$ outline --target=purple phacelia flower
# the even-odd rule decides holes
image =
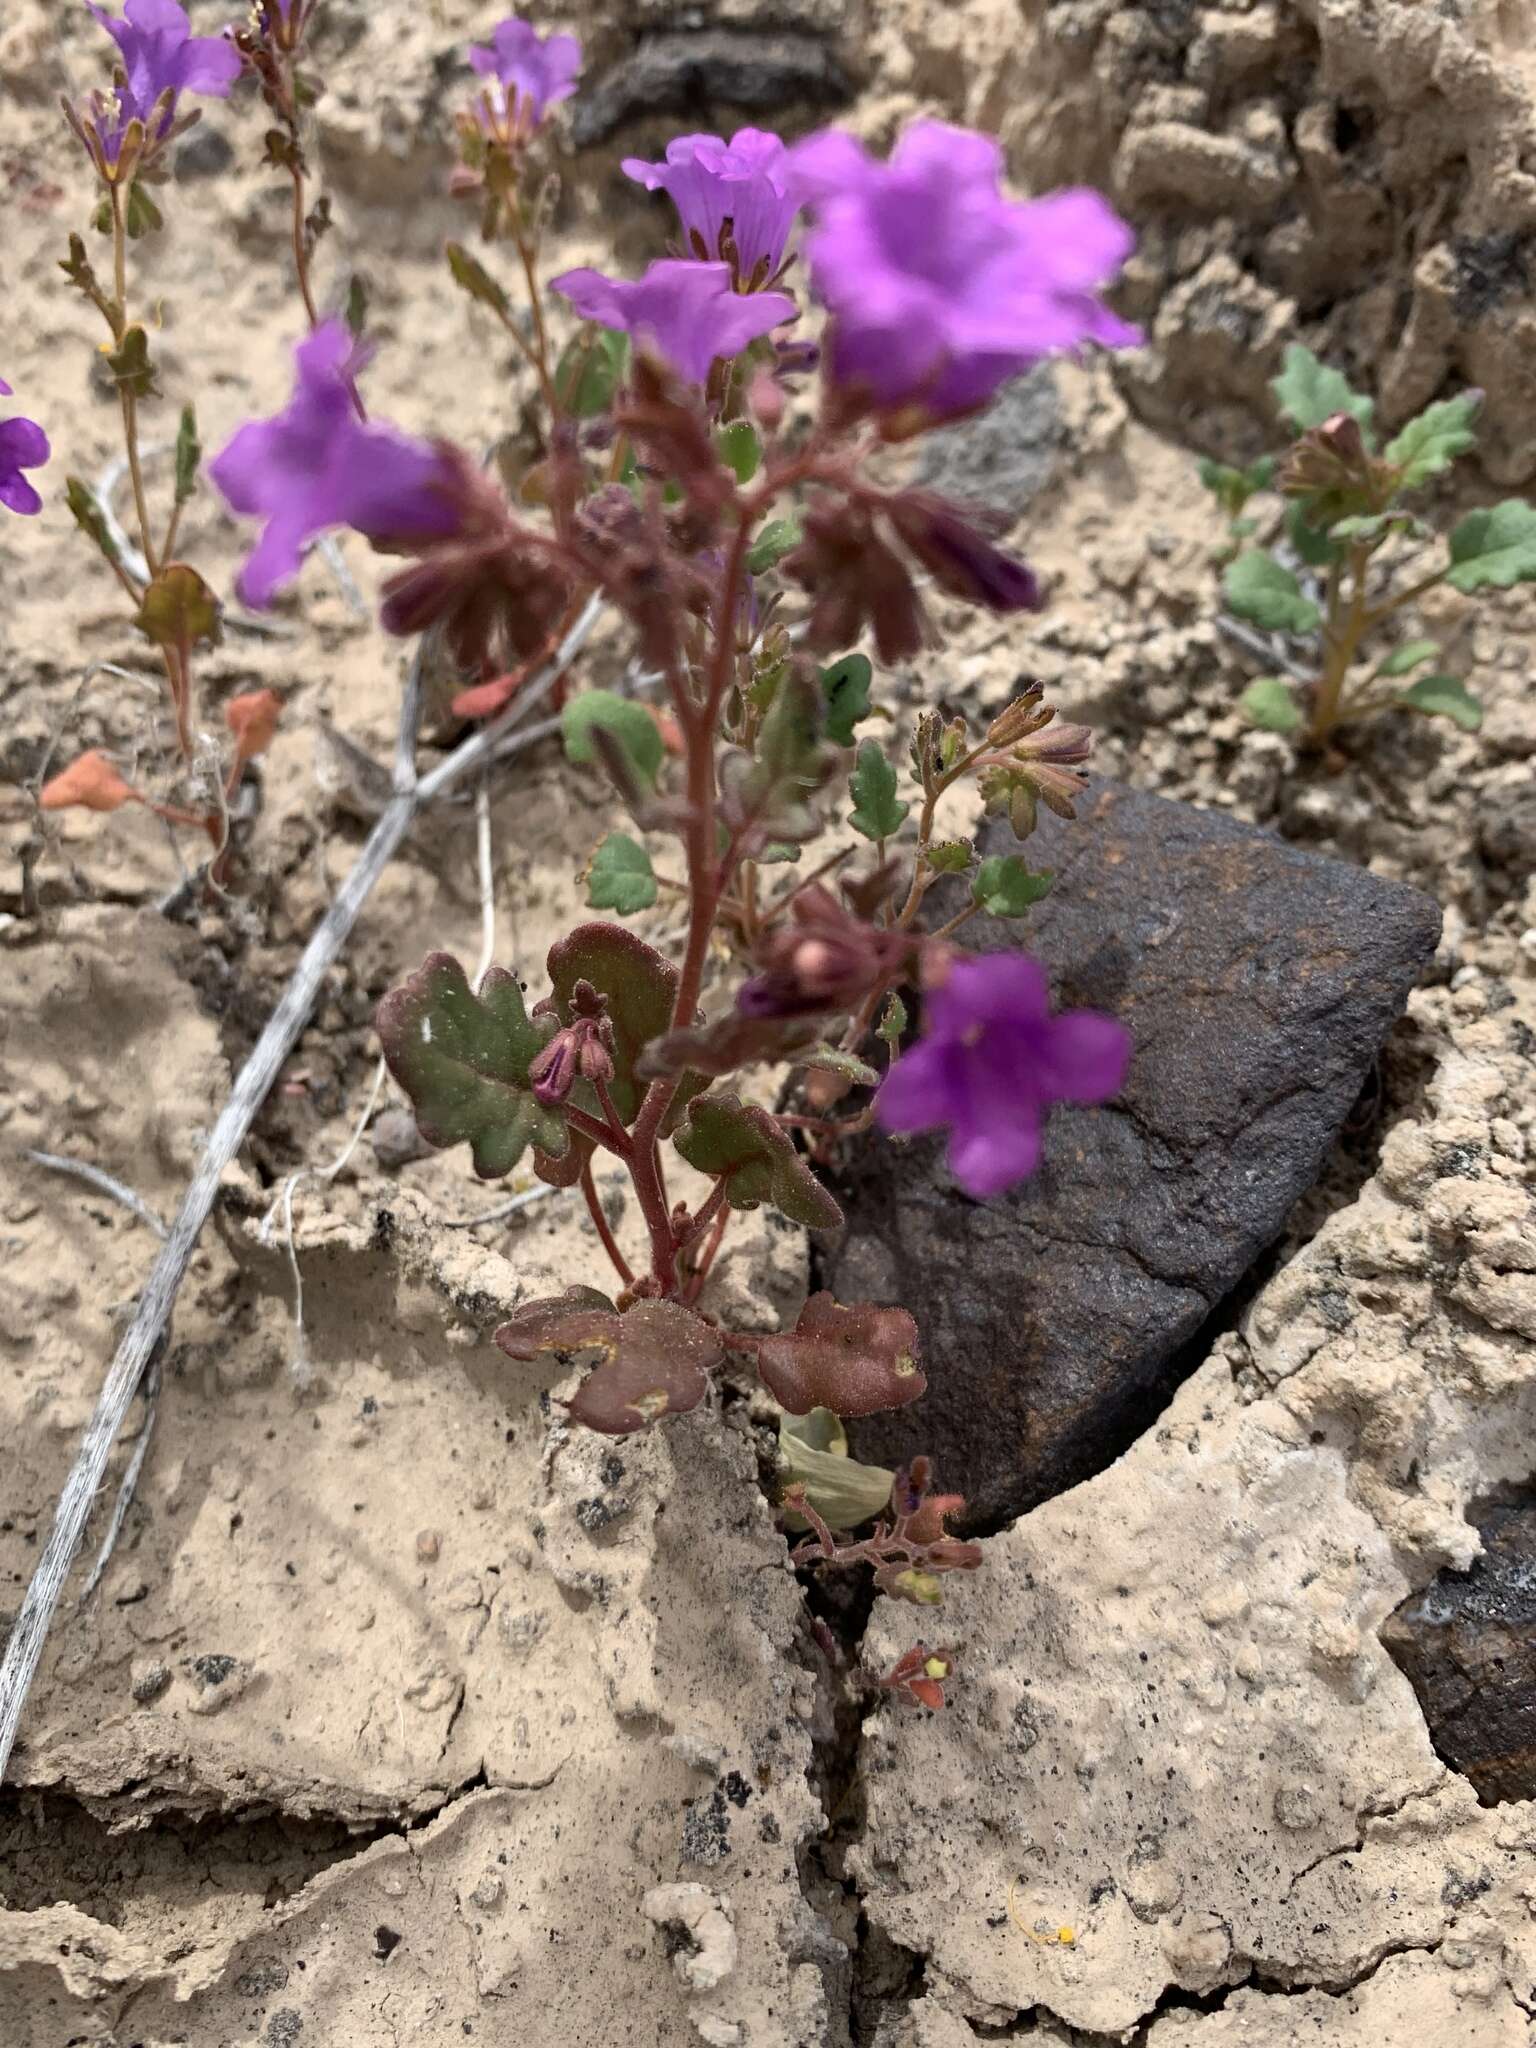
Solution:
[[[789,151],[790,189],[816,216],[805,250],[814,285],[833,316],[830,369],[840,386],[862,389],[881,410],[915,406],[942,418],[984,405],[1004,382],[1046,355],[1092,340],[1108,346],[1135,345],[1141,335],[1102,305],[1095,294],[1112,279],[1134,244],[1130,231],[1097,192],[1071,189],[1028,202],[1010,201],[1001,192],[1002,156],[993,139],[926,119],[909,126],[886,164],[875,162],[849,134],[824,130]]]
[[[686,382],[705,384],[713,361],[731,357],[768,330],[798,316],[794,300],[781,292],[735,293],[728,264],[665,259],[653,263],[639,280],[612,279],[593,269],[574,269],[552,280],[552,288],[566,297],[583,317],[631,334],[637,342],[647,342]]]
[[[0,421],[0,504],[15,513],[31,516],[42,510],[42,498],[21,472],[45,465],[50,458],[50,444],[42,428],[29,418],[18,416]],[[0,395],[10,396],[12,387],[0,378]]]
[[[297,380],[288,408],[269,420],[246,423],[209,466],[209,474],[233,511],[266,520],[265,531],[237,580],[241,600],[257,609],[269,605],[277,589],[298,574],[306,543],[330,527],[350,526],[371,540],[396,543],[443,537],[454,531],[460,515],[451,464],[441,449],[378,423],[363,424],[356,415],[351,383],[364,358],[342,322],[324,323],[296,348]]]
[[[997,1195],[1032,1172],[1040,1161],[1042,1120],[1052,1103],[1101,1103],[1116,1093],[1124,1079],[1131,1051],[1130,1035],[1116,1019],[1088,1009],[1052,1014],[1045,971],[1038,962],[1017,953],[998,953],[954,960],[943,983],[926,996],[923,1039],[893,1064],[875,1098],[875,1119],[888,1131],[902,1133],[950,1127],[949,1166],[962,1187],[976,1199]]]
[[[779,268],[798,207],[788,188],[786,148],[777,134],[743,127],[726,142],[713,134],[686,135],[669,142],[663,163],[626,158],[621,166],[626,175],[651,190],[664,190],[676,206],[691,252],[702,261],[726,260],[743,286],[762,286]]]
[[[125,76],[118,95],[123,127],[134,118],[142,121],[155,140],[169,128],[179,94],[183,91],[225,97],[242,69],[242,60],[233,43],[221,36],[192,36],[189,18],[177,0],[124,0],[124,17],[115,17],[89,0],[90,12],[117,44]],[[168,94],[170,99],[155,119],[155,107]]]
[[[493,29],[490,46],[472,46],[468,53],[472,69],[501,88],[501,105],[488,108],[496,126],[506,124],[518,139],[525,139],[539,127],[550,108],[572,95],[583,56],[578,38],[564,33],[541,38],[531,24],[512,16]]]

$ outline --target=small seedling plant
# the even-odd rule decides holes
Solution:
[[[984,410],[1009,380],[1052,352],[1138,340],[1099,298],[1131,248],[1127,229],[1092,191],[1010,199],[993,140],[919,120],[880,162],[846,133],[687,135],[624,172],[671,204],[673,247],[634,279],[581,268],[546,278],[542,251],[557,194],[558,108],[578,89],[579,45],[508,19],[467,55],[476,83],[457,120],[456,191],[474,226],[445,251],[450,278],[508,337],[537,396],[486,463],[445,435],[407,433],[368,411],[366,305],[355,288],[327,315],[311,267],[329,212],[309,198],[306,117],[320,89],[305,60],[314,0],[270,0],[225,39],[196,38],[173,0],[127,0],[123,20],[93,9],[123,59],[112,85],[69,113],[95,171],[112,278],[101,283],[78,236],[64,267],[107,326],[142,557],[130,564],[92,492],[72,478],[69,502],[160,653],[183,759],[196,756],[192,654],[218,632],[221,601],[176,550],[180,513],[202,469],[234,514],[263,522],[235,589],[252,614],[270,606],[322,535],[349,528],[395,560],[380,611],[387,632],[426,640],[459,676],[458,717],[493,719],[548,666],[595,595],[623,622],[656,704],[612,686],[574,690],[562,709],[564,751],[592,807],[613,812],[584,872],[590,916],[555,941],[537,973],[493,965],[472,981],[453,954],[436,950],[378,1006],[383,1054],[432,1146],[466,1146],[482,1179],[523,1168],[582,1195],[613,1279],[520,1306],[495,1334],[506,1354],[583,1376],[564,1408],[569,1424],[621,1436],[700,1407],[727,1363],[753,1370],[781,1412],[782,1502],[806,1566],[869,1565],[884,1591],[926,1605],[982,1552],[946,1528],[963,1505],[918,1457],[897,1474],[851,1460],[842,1421],[916,1401],[926,1388],[918,1327],[904,1307],[811,1295],[792,1330],[726,1327],[709,1309],[706,1282],[733,1215],[764,1206],[815,1232],[842,1220],[814,1159],[867,1131],[949,1131],[949,1167],[973,1197],[998,1195],[1034,1170],[1052,1103],[1105,1101],[1122,1084],[1130,1038],[1110,1016],[1053,1010],[1043,968],[1021,951],[969,956],[956,941],[977,915],[1023,920],[1051,883],[1026,857],[1041,805],[1071,819],[1091,741],[1030,688],[986,720],[922,708],[908,731],[881,711],[879,672],[913,663],[937,638],[925,590],[1003,615],[1037,609],[1042,592],[986,511],[902,481],[907,443]],[[138,448],[138,414],[157,394],[148,333],[129,302],[128,255],[135,236],[162,231],[156,192],[189,95],[238,90],[266,108],[265,160],[290,188],[298,342],[292,401],[274,418],[249,421],[203,466],[192,413],[182,414],[168,521],[156,528]],[[646,1246],[633,1265],[607,1219],[594,1173],[601,1156],[628,1175]],[[980,857],[946,800],[969,783],[1025,850]],[[918,1645],[880,1682],[902,1698],[937,1706],[950,1661]],[[106,771],[86,755],[44,797],[109,807]],[[684,921],[671,951],[633,926],[665,893]],[[213,812],[187,811],[223,849]]]
[[[1468,512],[1441,534],[1421,509],[1429,488],[1475,447],[1481,393],[1474,389],[1430,405],[1380,448],[1372,401],[1300,344],[1291,344],[1273,388],[1280,416],[1297,434],[1288,451],[1240,469],[1207,460],[1200,473],[1230,523],[1223,592],[1229,614],[1298,648],[1297,676],[1264,676],[1249,685],[1240,702],[1251,722],[1315,749],[1326,748],[1340,728],[1389,710],[1448,719],[1467,732],[1478,729],[1482,710],[1462,678],[1441,668],[1439,641],[1401,635],[1404,614],[1441,584],[1467,595],[1536,580],[1536,508],[1516,498]],[[1279,493],[1285,507],[1279,519],[1261,520],[1250,508],[1259,493]],[[1275,536],[1267,547],[1247,544],[1271,526]]]

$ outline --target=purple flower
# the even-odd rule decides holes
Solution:
[[[778,269],[799,206],[788,190],[787,151],[777,134],[743,127],[727,143],[716,135],[700,134],[677,138],[668,144],[664,163],[649,163],[636,157],[623,160],[624,173],[650,190],[664,190],[673,201],[694,254],[702,260],[731,259],[739,280],[763,282]]]
[[[238,578],[241,600],[257,609],[269,605],[277,589],[298,574],[306,542],[330,527],[347,525],[373,540],[404,541],[440,537],[454,531],[461,515],[450,462],[439,449],[381,424],[363,424],[356,416],[350,383],[363,358],[344,325],[335,320],[322,325],[296,348],[297,380],[288,408],[273,418],[243,425],[209,466],[209,473],[234,512],[265,519],[267,528]]]
[[[942,417],[985,404],[1003,383],[1041,357],[1092,340],[1108,346],[1135,345],[1141,335],[1105,308],[1094,294],[1112,278],[1134,244],[1129,230],[1098,193],[1076,188],[1028,202],[1009,201],[1001,192],[1002,153],[989,138],[933,120],[909,126],[887,164],[876,163],[850,135],[826,130],[789,151],[790,188],[817,216],[805,249],[815,285],[835,318],[830,344],[832,373],[843,386],[863,386],[881,409],[917,404]]]
[[[895,1062],[875,1097],[875,1117],[885,1130],[906,1133],[950,1126],[949,1165],[962,1187],[976,1199],[996,1195],[1032,1172],[1040,1161],[1042,1117],[1054,1102],[1099,1103],[1114,1095],[1123,1081],[1131,1051],[1130,1035],[1118,1021],[1097,1011],[1079,1010],[1051,1014],[1045,970],[1022,954],[997,953],[955,960],[944,983],[926,997],[923,1040]]]
[[[581,44],[570,34],[554,34],[542,39],[530,24],[513,16],[494,28],[490,47],[472,46],[468,52],[471,65],[480,76],[497,80],[520,133],[528,134],[538,127],[549,109],[575,92],[575,80],[581,64]]]
[[[23,470],[41,467],[50,459],[50,444],[43,430],[31,419],[19,416],[0,421],[0,504],[16,513],[31,516],[41,511],[43,501],[35,489],[22,474]],[[10,396],[12,387],[0,378],[0,395]]]
[[[581,315],[650,343],[681,377],[693,384],[704,384],[715,359],[733,357],[750,341],[798,315],[794,300],[786,294],[767,291],[744,296],[733,291],[729,265],[667,259],[654,262],[639,281],[612,279],[593,269],[574,269],[552,280],[552,288],[567,297]]]
[[[118,94],[122,125],[136,117],[159,136],[169,127],[178,94],[184,91],[226,97],[243,64],[235,45],[221,36],[193,37],[189,17],[176,0],[124,0],[124,18],[118,19],[88,0],[91,13],[118,45],[126,80]],[[168,93],[172,97],[158,124],[150,120],[156,105]]]

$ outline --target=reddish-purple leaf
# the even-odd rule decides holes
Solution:
[[[918,1337],[915,1321],[905,1310],[864,1304],[846,1308],[825,1291],[809,1298],[793,1332],[761,1340],[757,1354],[759,1375],[778,1402],[791,1413],[803,1414],[820,1405],[841,1416],[860,1416],[905,1405],[925,1392],[926,1380],[917,1363]]]
[[[677,1303],[642,1301],[621,1315],[593,1290],[577,1288],[562,1296],[528,1303],[495,1332],[495,1342],[510,1356],[523,1362],[547,1356],[566,1366],[589,1362],[593,1368],[570,1405],[569,1418],[603,1434],[627,1434],[647,1427],[665,1414],[686,1412],[697,1406],[708,1392],[708,1373],[724,1356],[719,1336],[711,1326]]]

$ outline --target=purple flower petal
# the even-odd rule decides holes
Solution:
[[[43,500],[33,486],[20,473],[12,474],[0,474],[0,503],[13,512],[28,516],[36,515],[42,510]]]
[[[272,418],[243,425],[209,465],[209,475],[234,512],[266,519],[266,529],[238,579],[243,600],[258,608],[270,603],[278,588],[297,574],[307,542],[330,527],[348,525],[374,540],[439,537],[453,531],[460,516],[449,462],[434,445],[403,435],[387,424],[357,420],[349,384],[362,358],[343,324],[332,320],[318,329],[296,349],[297,381],[287,409]]]
[[[686,234],[697,237],[710,261],[723,254],[722,235],[729,222],[740,278],[747,279],[760,271],[770,275],[779,265],[799,205],[789,185],[788,153],[777,134],[745,127],[725,142],[718,136],[703,134],[680,137],[668,144],[664,162],[650,163],[634,157],[622,161],[625,174],[652,191],[663,190],[672,198]]]
[[[125,0],[123,18],[112,16],[92,0],[87,0],[92,16],[117,44],[126,81],[118,93],[117,145],[120,149],[121,131],[132,118],[143,121],[156,135],[163,135],[174,116],[176,96],[183,91],[225,97],[242,70],[242,61],[232,42],[221,36],[195,37],[185,10],[174,0]],[[155,108],[166,93],[172,97],[159,122],[152,119]],[[109,161],[116,161],[117,148],[110,148]]]
[[[593,269],[575,269],[552,280],[552,288],[567,298],[582,316],[623,331],[649,344],[688,382],[703,384],[715,359],[732,357],[758,336],[798,315],[794,301],[787,294],[767,292],[740,295],[733,290],[727,264],[664,260],[652,264],[640,280],[612,279]]]
[[[1042,1118],[1054,1102],[1096,1103],[1108,1099],[1122,1084],[1130,1052],[1130,1036],[1115,1019],[1090,1011],[1050,1012],[1046,974],[1039,963],[1021,954],[1001,953],[956,960],[943,984],[926,1000],[923,1039],[893,1063],[874,1100],[876,1121],[888,1131],[911,1132],[947,1125],[950,1129],[949,1164],[959,1183],[977,1199],[995,1195],[1031,1173],[1040,1162]]]
[[[530,24],[514,16],[500,23],[493,31],[490,46],[472,46],[468,52],[470,64],[479,76],[496,80],[530,128],[539,126],[548,110],[574,93],[582,55],[579,39],[569,34],[554,34],[542,39]]]
[[[50,459],[50,445],[44,430],[29,418],[18,416],[0,422],[0,503],[13,512],[31,516],[41,511],[43,501],[34,487],[22,474],[23,470],[40,467]],[[9,385],[2,388],[9,393]]]
[[[1042,356],[1090,341],[1125,346],[1140,336],[1099,304],[1095,294],[1113,275],[1132,247],[1129,231],[1098,194],[1077,189],[1030,202],[1010,202],[1000,190],[1001,154],[992,139],[936,121],[921,121],[909,128],[884,166],[873,161],[851,137],[823,132],[789,152],[789,188],[817,214],[806,250],[816,288],[833,314],[830,361],[839,383],[863,387],[881,408],[920,403],[941,416],[984,404],[1002,383]]]

